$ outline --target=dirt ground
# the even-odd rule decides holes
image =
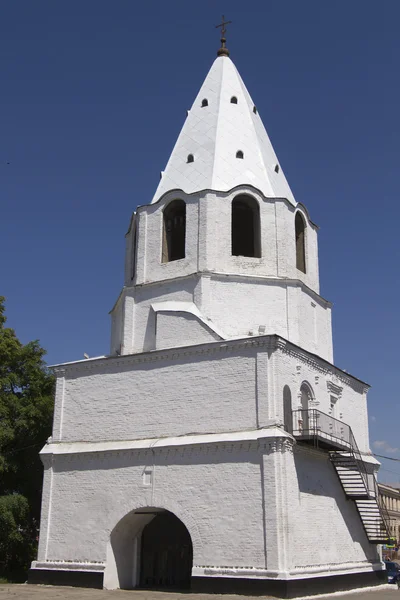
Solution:
[[[120,590],[112,591],[78,588],[32,585],[0,584],[0,600],[273,600],[269,597],[254,597],[234,595],[222,595],[200,594],[172,593],[149,591],[126,591]],[[349,593],[339,593],[323,596],[313,597],[319,599],[326,598],[345,600],[400,600],[400,591],[397,587],[381,586],[380,588],[369,591],[360,591]]]

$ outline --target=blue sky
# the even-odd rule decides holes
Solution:
[[[335,364],[373,385],[369,395],[371,439],[378,453],[400,458],[398,385],[399,289],[399,110],[400,1],[396,0],[335,0],[281,0],[277,2],[253,1],[250,5],[237,0],[190,3],[179,0],[144,2],[97,0],[3,0],[0,6],[0,201],[1,205],[0,268],[1,293],[6,296],[9,323],[24,342],[38,338],[47,350],[49,364],[106,353],[109,345],[109,312],[122,286],[125,232],[135,205],[149,202],[189,108],[213,60],[219,43],[216,27],[223,12],[233,21],[227,36],[231,55],[257,105],[296,199],[306,205],[319,228],[321,294],[333,302]],[[384,461],[381,479],[400,485],[400,463]]]

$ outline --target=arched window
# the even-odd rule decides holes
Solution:
[[[193,154],[189,154],[187,157],[187,163],[191,163],[194,162],[194,158]]]
[[[174,200],[168,204],[164,210],[163,217],[163,233],[162,256],[162,262],[168,262],[177,260],[185,257],[186,220],[186,203],[182,200]]]
[[[238,101],[236,96],[232,96],[230,102],[233,104],[238,104]]]
[[[255,105],[253,107],[253,113],[256,114],[257,114],[257,109]]]
[[[310,403],[313,399],[313,393],[310,387],[307,383],[303,382],[300,388],[300,397],[301,413],[302,429],[305,434],[310,433]]]
[[[207,107],[208,105],[208,101],[207,99],[203,99],[201,105],[201,107]]]
[[[289,433],[293,433],[293,426],[292,407],[291,392],[289,387],[285,384],[283,391],[283,402],[284,420],[284,424],[285,430]]]
[[[241,159],[245,158],[244,157],[244,155],[243,151],[239,150],[238,150],[236,154],[236,158]]]
[[[261,257],[260,224],[260,217],[259,204],[253,197],[242,195],[235,198],[232,202],[231,241],[232,239],[232,255],[238,256]]]
[[[306,228],[304,219],[298,210],[295,217],[295,232],[296,254],[296,268],[306,274],[306,268],[305,245],[305,228]]]

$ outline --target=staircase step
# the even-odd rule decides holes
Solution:
[[[343,490],[348,498],[354,501],[369,542],[375,544],[382,544],[386,542],[389,536],[382,514],[382,510],[378,503],[376,498],[369,489],[368,481],[361,461],[350,451],[338,451],[329,453],[331,462],[335,469]]]

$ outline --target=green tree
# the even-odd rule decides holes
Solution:
[[[25,579],[31,560],[35,558],[39,522],[43,471],[38,453],[51,433],[52,423],[54,386],[54,377],[48,370],[43,359],[45,351],[36,340],[23,345],[18,339],[13,329],[6,327],[5,306],[5,298],[0,296],[0,575],[16,580]]]

